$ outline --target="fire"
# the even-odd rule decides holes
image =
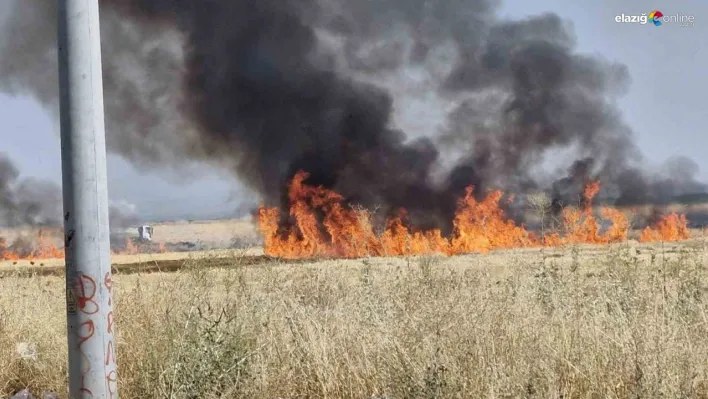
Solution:
[[[453,232],[450,237],[443,237],[439,230],[413,231],[405,222],[405,211],[398,217],[388,220],[382,233],[376,234],[373,227],[372,214],[366,210],[345,208],[342,195],[322,187],[309,186],[303,183],[309,175],[301,171],[294,176],[288,191],[290,218],[293,224],[284,230],[280,226],[280,214],[277,208],[259,207],[258,218],[259,227],[264,239],[264,251],[267,255],[288,258],[304,258],[317,256],[354,258],[366,256],[390,256],[438,253],[449,255],[468,253],[483,253],[498,249],[565,245],[570,244],[604,244],[627,240],[630,226],[627,216],[617,208],[605,207],[598,210],[601,218],[595,217],[591,203],[600,190],[599,180],[585,184],[582,208],[565,208],[562,213],[562,231],[549,234],[541,238],[508,218],[499,204],[504,194],[500,191],[491,191],[480,201],[473,196],[474,187],[469,187],[458,203],[453,222]],[[653,229],[649,229],[642,233],[642,241],[651,241],[688,238],[685,218],[669,215]],[[600,220],[608,222],[609,226],[601,233]]]
[[[458,208],[453,221],[454,231],[447,254],[454,254],[476,252],[484,253],[493,249],[527,247],[535,244],[537,240],[522,227],[516,225],[513,221],[506,219],[504,213],[499,207],[499,202],[503,195],[502,191],[492,191],[482,202],[477,202],[473,195],[473,187],[469,187],[466,191],[466,195],[458,202]]]
[[[125,241],[123,250],[117,251],[111,250],[114,255],[122,254],[129,255],[133,255],[138,253],[139,251],[137,247],[133,241],[130,237],[127,237],[123,240]]]
[[[64,258],[64,250],[59,248],[45,237],[44,233],[41,229],[32,243],[19,245],[17,244],[22,240],[18,240],[12,245],[8,246],[7,242],[4,238],[0,237],[0,261],[34,260],[43,259],[59,259]],[[21,248],[14,248],[19,246]]]
[[[554,246],[570,244],[604,244],[623,241],[627,239],[630,225],[626,215],[622,212],[614,208],[604,207],[600,209],[600,214],[604,220],[610,221],[611,225],[604,234],[600,234],[599,220],[593,215],[592,202],[601,187],[599,181],[592,181],[586,184],[583,194],[583,209],[565,208],[562,213],[563,224],[565,233],[562,237],[559,233],[551,234],[542,243],[547,246]]]
[[[675,213],[662,216],[652,227],[646,227],[642,232],[640,238],[640,242],[662,241],[677,241],[689,238],[690,234],[687,225],[687,221],[685,215],[679,215]]]
[[[13,244],[9,244],[5,238],[0,237],[0,261],[13,261],[26,260],[31,261],[49,259],[62,259],[66,256],[64,249],[58,247],[46,237],[44,231],[40,230],[35,237],[22,237],[17,239]],[[122,250],[111,250],[111,255],[122,255],[120,254],[133,255],[141,251],[130,238],[126,238],[125,243],[125,248]],[[163,243],[159,241],[156,251],[160,253],[167,252],[167,246]]]
[[[329,257],[355,258],[369,256],[399,256],[437,253],[447,255],[470,253],[485,253],[493,250],[529,247],[558,246],[573,244],[606,244],[628,240],[630,224],[624,212],[610,207],[599,208],[598,217],[593,211],[592,202],[600,189],[600,181],[591,181],[584,186],[582,206],[578,208],[566,207],[560,216],[561,228],[542,237],[509,219],[499,205],[504,195],[501,191],[491,191],[481,200],[474,198],[474,187],[468,187],[463,197],[458,202],[452,225],[452,234],[445,238],[440,230],[419,231],[408,224],[405,210],[401,210],[398,216],[387,220],[382,232],[375,232],[372,213],[366,209],[345,207],[343,203],[344,197],[334,191],[305,184],[308,174],[301,171],[294,176],[288,191],[289,215],[293,225],[287,228],[281,227],[279,209],[260,207],[258,214],[259,227],[264,239],[264,251],[266,255],[288,258]],[[57,247],[41,231],[29,242],[23,238],[10,245],[0,236],[0,261],[33,260],[64,257],[64,250]],[[674,241],[690,238],[686,217],[672,213],[662,217],[652,226],[645,228],[639,237],[639,242]],[[141,251],[131,238],[126,238],[125,249],[112,254],[135,254]],[[164,243],[159,243],[157,252],[168,251]],[[603,221],[609,225],[605,228],[600,228]]]
[[[161,241],[156,242],[156,247],[153,247],[150,243],[136,244],[133,238],[129,237],[125,237],[122,249],[111,248],[111,255],[135,255],[143,253],[165,253],[169,251],[165,243]]]

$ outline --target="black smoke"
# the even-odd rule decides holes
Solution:
[[[308,182],[334,188],[349,200],[367,206],[381,205],[387,212],[403,206],[420,225],[448,227],[456,200],[470,184],[480,193],[491,187],[519,193],[547,189],[558,203],[567,202],[588,178],[601,179],[606,196],[626,203],[646,201],[666,194],[706,188],[696,183],[691,164],[677,163],[666,183],[657,183],[648,172],[628,126],[623,122],[613,100],[628,89],[629,75],[626,66],[578,53],[570,24],[551,13],[510,22],[496,17],[498,2],[491,0],[386,0],[375,2],[332,0],[103,0],[101,6],[108,149],[142,165],[177,165],[190,160],[229,168],[268,205],[284,205],[287,183],[299,169],[312,174]],[[56,111],[55,64],[55,2],[40,0],[15,0],[9,5],[0,46],[0,87],[7,92],[31,94]],[[443,132],[414,140],[393,125],[394,99],[386,87],[386,79],[410,67],[423,68],[432,78],[427,82],[440,99],[454,106]],[[550,151],[572,148],[576,160],[569,177],[537,170]],[[432,176],[447,166],[442,178]]]
[[[567,176],[555,181],[552,185],[551,209],[554,214],[559,214],[563,208],[574,205],[587,206],[586,199],[583,191],[587,184],[591,182],[592,178],[592,170],[594,162],[594,158],[585,158],[574,162],[568,170]]]

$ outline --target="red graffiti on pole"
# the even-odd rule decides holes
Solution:
[[[109,397],[112,398],[116,397],[117,389],[117,373],[114,369],[106,375],[106,379],[107,389],[109,393]]]
[[[84,397],[94,398],[93,397],[92,391],[85,386],[85,376],[90,370],[90,365],[89,360],[81,348],[83,344],[91,339],[95,334],[95,326],[93,320],[88,320],[80,325],[76,332],[78,339],[78,345],[82,360],[82,366],[81,370],[82,374],[81,379],[81,386],[80,391]]]
[[[76,292],[76,299],[78,303],[78,307],[81,312],[88,315],[96,314],[99,310],[99,306],[95,299],[97,285],[93,278],[85,274],[82,274],[76,278],[76,284],[75,288]]]
[[[107,366],[111,364],[115,364],[115,354],[114,345],[112,340],[110,340],[107,345],[105,359],[105,365]]]
[[[106,326],[107,332],[110,336],[106,349],[105,360],[105,366],[116,365],[116,358],[114,342],[112,334],[114,333],[114,318],[112,310],[108,309],[109,311],[106,316]],[[117,372],[113,366],[113,369],[107,372],[106,377],[106,384],[110,399],[116,397],[117,389]],[[112,281],[110,272],[106,272],[104,276],[104,285],[109,295],[108,304],[110,308],[112,301]]]
[[[108,291],[109,295],[108,305],[111,306],[112,304],[112,284],[111,273],[107,271],[104,277],[104,285]]]
[[[108,393],[110,398],[116,397],[117,387],[117,372],[114,368],[106,373],[106,381]],[[105,366],[115,365],[116,361],[115,348],[112,340],[110,340],[107,345],[106,353],[105,358]]]
[[[93,320],[89,320],[81,324],[77,332],[77,335],[79,339],[78,345],[80,350],[83,344],[94,336],[95,332],[95,326]]]
[[[114,333],[113,332],[113,326],[114,322],[113,313],[112,311],[107,314],[107,332],[110,334]]]

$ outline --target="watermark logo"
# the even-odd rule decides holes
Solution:
[[[649,14],[649,20],[654,23],[655,26],[659,26],[662,24],[661,19],[664,15],[660,11],[657,10],[653,11]]]
[[[615,17],[615,21],[618,23],[635,23],[644,25],[647,24],[652,24],[655,26],[661,26],[667,24],[675,24],[684,27],[690,27],[694,26],[695,18],[693,15],[688,15],[679,13],[667,15],[658,10],[654,10],[648,14],[646,13],[642,13],[637,15],[629,14],[620,14]]]

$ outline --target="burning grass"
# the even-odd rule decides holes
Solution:
[[[601,187],[598,181],[589,182],[585,188],[582,208],[566,207],[561,214],[562,226],[558,231],[540,235],[521,226],[507,218],[500,204],[504,194],[500,191],[490,191],[480,202],[475,198],[473,186],[468,188],[464,197],[459,200],[453,223],[454,229],[451,237],[443,237],[439,230],[415,231],[404,223],[404,216],[388,220],[382,234],[376,234],[373,227],[372,215],[368,210],[346,208],[341,195],[325,188],[305,185],[308,173],[298,172],[289,186],[290,215],[295,223],[288,231],[281,228],[278,208],[260,208],[258,216],[259,227],[264,238],[264,250],[266,254],[288,258],[307,258],[316,256],[354,258],[369,256],[394,256],[432,254],[458,255],[468,253],[483,253],[498,249],[559,246],[573,244],[605,244],[626,241],[631,227],[628,216],[620,210],[609,207],[600,208],[598,217],[593,211],[592,202]],[[655,226],[647,227],[641,235],[641,242],[664,241],[675,241],[689,238],[686,217],[672,214],[664,216]],[[600,221],[608,221],[611,226],[601,233]]]
[[[382,398],[581,397],[665,397],[708,398],[708,326],[708,266],[705,242],[694,246],[661,244],[611,245],[603,247],[516,251],[479,256],[343,259],[288,266],[272,260],[256,267],[236,267],[224,270],[205,270],[199,260],[176,274],[114,275],[114,286],[120,395],[127,398],[242,397]],[[45,390],[66,393],[64,282],[60,277],[0,278],[0,397],[27,386],[37,394]],[[16,350],[21,342],[37,349],[32,356],[21,357]]]
[[[296,223],[288,230],[282,230],[278,209],[260,207],[258,214],[258,225],[264,244],[264,252],[271,256],[293,259],[318,257],[349,258],[380,256],[400,256],[432,254],[456,255],[470,253],[485,253],[493,250],[538,247],[556,247],[575,244],[605,244],[626,241],[631,230],[629,215],[619,209],[604,207],[595,212],[591,202],[600,189],[599,182],[589,182],[586,186],[581,207],[566,207],[559,217],[559,227],[549,231],[531,231],[507,218],[501,206],[505,195],[500,191],[491,191],[481,200],[476,199],[472,186],[458,202],[457,211],[452,222],[454,228],[452,236],[444,237],[439,230],[421,231],[406,223],[405,210],[400,211],[400,216],[387,221],[382,232],[375,232],[372,212],[366,209],[346,207],[342,196],[330,190],[305,184],[308,174],[299,172],[289,186],[290,215]],[[56,243],[61,242],[61,231],[52,231],[54,238],[49,240],[42,229],[36,236],[22,235],[10,244],[0,236],[0,261],[62,259],[65,251]],[[690,238],[686,216],[672,213],[664,216],[653,225],[641,232],[641,242],[676,241]],[[112,237],[112,255],[132,255],[169,252],[165,242],[137,243],[129,237],[118,238]],[[609,225],[601,228],[602,223]]]
[[[690,234],[687,227],[686,215],[679,215],[672,213],[673,214],[665,215],[658,220],[654,227],[648,227],[642,231],[640,238],[640,242],[650,242],[663,240],[668,241],[676,241],[689,238]]]
[[[40,229],[36,235],[27,234],[23,234],[16,238],[9,245],[5,238],[0,237],[0,262],[5,261],[32,261],[56,259],[63,259],[65,256],[64,249],[60,247],[56,244],[57,236],[61,236],[62,232],[50,230],[50,234],[46,234],[44,229]],[[161,242],[151,243],[136,243],[131,237],[126,237],[119,243],[112,243],[111,255],[134,255],[146,253],[163,253],[168,252],[165,244]]]
[[[52,259],[64,257],[64,250],[57,247],[51,240],[46,238],[44,231],[40,229],[35,238],[29,235],[22,235],[15,239],[9,246],[5,238],[0,237],[0,261],[34,260],[35,259]]]

